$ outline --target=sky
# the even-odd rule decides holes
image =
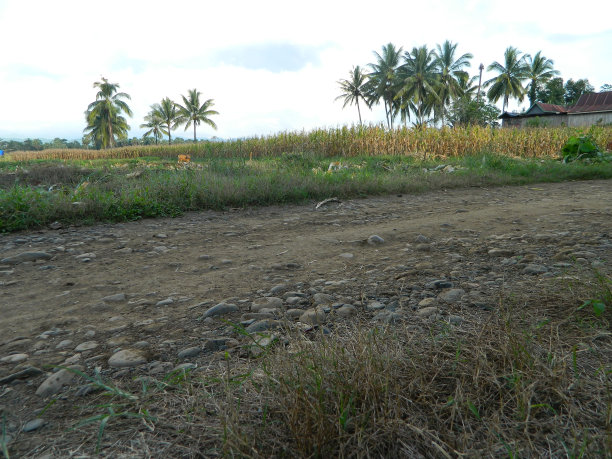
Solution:
[[[458,44],[458,54],[469,52],[474,55],[469,73],[477,76],[479,64],[503,63],[503,54],[508,45],[535,56],[538,51],[554,61],[564,80],[586,78],[597,88],[612,81],[612,3],[608,0],[584,0],[578,3],[561,0],[502,1],[452,0],[366,2],[358,0],[260,1],[120,0],[96,2],[89,0],[0,0],[0,138],[54,138],[81,139],[85,122],[84,111],[95,98],[93,83],[105,77],[131,96],[130,137],[141,136],[145,130],[139,127],[151,106],[166,96],[178,102],[193,87],[201,92],[203,99],[214,99],[218,131],[201,124],[197,137],[239,138],[322,127],[329,128],[358,122],[356,108],[334,100],[340,93],[338,80],[348,78],[351,67],[375,62],[374,53],[390,42],[407,50],[423,45],[431,47],[448,40]],[[385,119],[382,107],[363,111],[364,122],[379,123]],[[190,139],[193,131],[180,128],[172,134]],[[527,107],[512,100],[509,110]],[[483,82],[496,75],[484,71]]]

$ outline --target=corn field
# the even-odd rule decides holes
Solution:
[[[411,129],[403,128],[388,130],[378,126],[345,127],[329,129],[318,129],[308,132],[284,132],[270,136],[211,142],[207,141],[178,145],[132,146],[103,150],[83,150],[73,149],[47,150],[32,152],[15,152],[5,155],[4,159],[10,161],[42,159],[79,160],[88,159],[121,159],[147,157],[175,158],[180,154],[189,155],[193,158],[213,157],[218,158],[253,158],[306,153],[324,157],[341,157],[391,155],[409,155],[425,158],[436,158],[453,157],[487,152],[516,157],[541,158],[558,156],[561,148],[571,135],[578,135],[581,131],[575,128],[548,128],[496,129],[477,127]],[[602,148],[612,149],[612,126],[590,128],[590,133]]]

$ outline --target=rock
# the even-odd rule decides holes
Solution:
[[[197,368],[197,364],[191,363],[186,362],[178,365],[172,369],[172,373],[186,373],[196,369]]]
[[[345,318],[353,316],[358,313],[357,312],[357,308],[355,306],[348,304],[344,304],[344,305],[340,307],[335,311],[338,316],[341,317]]]
[[[194,357],[198,355],[203,351],[200,347],[191,347],[189,348],[184,349],[178,353],[178,357],[182,359]]]
[[[96,258],[96,254],[94,253],[83,253],[85,254],[78,255],[75,257],[77,260],[85,262],[85,261],[89,261]]]
[[[426,288],[431,289],[443,289],[450,288],[454,287],[452,282],[445,279],[441,279],[439,280],[435,280],[426,284]]]
[[[378,301],[372,301],[367,304],[366,309],[371,311],[384,309],[386,305]]]
[[[277,294],[282,292],[288,289],[288,288],[287,284],[278,284],[271,288],[270,291],[271,294]]]
[[[66,340],[62,340],[61,342],[57,344],[56,349],[60,350],[63,349],[70,347],[73,343],[73,341],[68,339]]]
[[[415,250],[423,252],[430,252],[431,250],[431,245],[427,243],[420,243],[415,246]]]
[[[172,298],[166,298],[168,299],[162,300],[156,303],[156,306],[164,306],[169,305],[174,303],[174,299]]]
[[[328,304],[334,302],[334,297],[331,295],[323,293],[317,293],[315,294],[314,294],[313,298],[315,305]]]
[[[240,309],[234,304],[220,303],[212,307],[207,310],[202,317],[203,318],[213,317],[230,313],[238,311]]]
[[[416,315],[422,318],[426,318],[438,313],[438,308],[436,307],[430,306],[432,307],[427,307],[420,309],[416,311]]]
[[[383,238],[377,235],[372,235],[367,238],[367,244],[372,245],[379,245],[384,243],[385,242]]]
[[[147,362],[147,358],[143,354],[136,350],[126,349],[118,352],[114,354],[109,358],[108,363],[110,367],[117,368],[125,368],[134,367],[143,364]]]
[[[392,311],[382,311],[375,316],[374,316],[372,320],[374,321],[378,321],[386,323],[393,323],[401,321],[404,317],[400,314]]]
[[[119,294],[115,294],[107,296],[102,298],[102,301],[106,303],[115,303],[122,302],[126,300],[126,296],[125,293],[117,293]]]
[[[42,427],[47,423],[41,418],[36,418],[36,419],[26,422],[26,423],[23,427],[23,432],[29,432],[40,429]]]
[[[279,298],[275,297],[264,297],[253,302],[251,307],[251,311],[255,312],[259,312],[264,309],[275,309],[283,307],[283,300]]]
[[[419,234],[415,239],[414,243],[429,243],[430,241],[430,239],[428,237],[421,234]]]
[[[262,320],[256,321],[250,325],[246,329],[247,333],[257,333],[278,328],[279,322],[275,320],[269,319]]]
[[[349,252],[345,253],[341,253],[339,256],[339,257],[347,259],[351,259],[355,257],[354,256],[352,253],[348,253]]]
[[[79,344],[74,350],[77,352],[83,352],[87,351],[92,350],[98,347],[99,345],[97,342],[93,341],[90,341]]]
[[[459,301],[466,292],[462,289],[458,288],[454,288],[445,291],[440,294],[438,298],[448,303],[453,303]]]
[[[418,303],[418,307],[421,308],[425,308],[430,307],[438,301],[436,300],[438,299],[429,297],[422,300]]]
[[[249,352],[252,357],[257,357],[264,353],[270,346],[276,342],[277,338],[273,335],[269,336],[259,336],[255,338],[255,344],[252,344],[249,348]]]
[[[324,324],[326,320],[326,314],[322,308],[311,308],[302,313],[299,319],[301,322],[313,325]]]
[[[542,265],[534,264],[529,264],[522,270],[523,274],[530,274],[534,275],[541,274],[548,272],[548,268]]]
[[[15,380],[20,379],[27,379],[31,377],[39,376],[39,375],[43,374],[43,371],[37,368],[33,367],[28,367],[18,372],[11,374],[0,379],[0,385],[8,384]]]
[[[68,385],[72,381],[77,374],[71,370],[85,371],[83,367],[79,365],[70,365],[67,369],[63,369],[51,375],[40,385],[36,391],[36,395],[43,397],[47,397],[58,393],[64,385]]]
[[[0,263],[13,264],[17,264],[28,261],[34,261],[42,259],[45,260],[49,260],[53,256],[45,252],[37,252],[33,251],[31,252],[23,252],[17,255],[0,260]]]
[[[448,318],[449,323],[453,325],[458,326],[462,324],[463,322],[463,318],[460,316],[454,315],[450,315]]]
[[[304,310],[300,309],[290,309],[285,312],[285,315],[288,319],[293,320],[297,320],[304,312]]]
[[[17,353],[19,354],[14,354],[6,356],[2,358],[0,358],[0,363],[19,363],[24,361],[28,359],[30,355],[22,353]]]
[[[218,338],[208,339],[203,346],[204,350],[211,352],[215,352],[219,350],[222,350],[226,348],[226,343],[232,339],[223,337],[222,338]]]
[[[509,257],[513,255],[515,251],[508,249],[495,248],[489,250],[488,253],[490,256],[501,257]]]

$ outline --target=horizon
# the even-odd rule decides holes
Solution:
[[[142,136],[145,130],[138,127],[152,104],[167,96],[177,102],[190,88],[201,90],[203,100],[214,99],[218,132],[200,124],[197,138],[242,138],[358,123],[356,108],[334,100],[341,93],[337,81],[347,77],[353,65],[367,66],[384,44],[391,42],[407,51],[425,43],[430,49],[448,39],[458,44],[457,54],[473,53],[469,75],[477,75],[480,62],[486,67],[494,61],[502,62],[505,49],[511,45],[532,56],[539,51],[553,61],[563,80],[587,78],[597,92],[603,84],[612,83],[612,61],[601,57],[609,54],[608,43],[612,42],[612,30],[605,14],[595,14],[608,3],[589,0],[571,14],[576,24],[588,23],[588,31],[557,27],[566,22],[567,9],[553,1],[515,3],[510,11],[506,3],[475,0],[459,5],[447,0],[438,0],[426,6],[392,2],[384,7],[393,10],[395,17],[415,20],[392,27],[363,14],[367,2],[323,2],[318,0],[291,13],[281,1],[243,2],[230,5],[208,5],[193,1],[178,1],[167,12],[162,2],[107,2],[109,15],[121,13],[122,23],[130,24],[128,30],[109,22],[107,35],[92,34],[89,18],[100,16],[95,7],[75,0],[61,0],[57,2],[0,0],[0,27],[5,36],[20,37],[15,43],[4,47],[0,83],[0,139],[54,139],[81,140],[85,126],[84,111],[96,95],[92,84],[103,76],[130,95],[134,118],[128,118],[129,138]],[[150,35],[171,25],[182,24],[180,39],[167,43]],[[372,110],[363,109],[364,122],[378,124],[384,120],[384,111],[380,105]],[[512,99],[508,111],[528,108],[527,97],[521,105]],[[178,128],[172,135],[191,139],[190,131]],[[28,34],[22,32],[24,17],[28,17]],[[484,70],[483,82],[495,75]]]

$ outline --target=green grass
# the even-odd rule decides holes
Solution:
[[[454,173],[430,172],[440,161],[426,161],[404,156],[370,156],[339,159],[345,168],[327,174],[330,159],[310,154],[288,154],[254,160],[220,158],[194,161],[189,169],[177,169],[174,160],[161,158],[115,159],[61,161],[0,162],[0,233],[40,227],[55,221],[70,224],[84,224],[99,221],[117,222],[146,218],[176,216],[187,211],[310,202],[334,196],[344,199],[376,194],[410,193],[469,186],[487,186],[575,180],[612,178],[612,164],[565,164],[549,159],[522,159],[496,155],[469,156],[445,161],[458,168]]]

